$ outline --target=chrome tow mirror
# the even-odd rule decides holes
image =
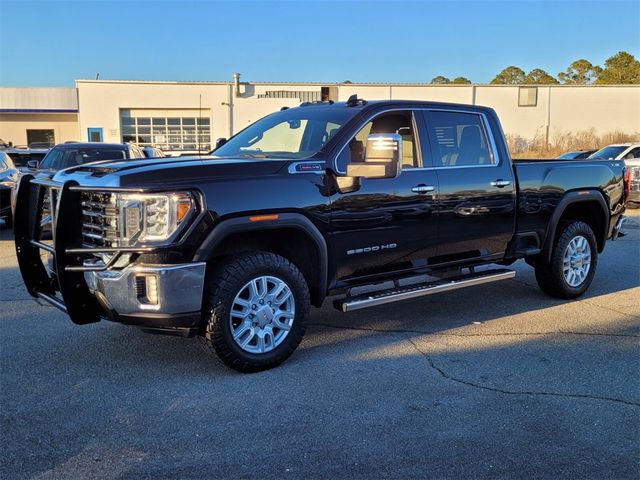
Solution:
[[[350,177],[357,177],[374,179],[389,178],[394,178],[400,175],[402,167],[402,138],[399,134],[393,133],[385,133],[381,134],[372,134],[368,136],[365,149],[364,162],[352,162],[347,165],[347,175]]]

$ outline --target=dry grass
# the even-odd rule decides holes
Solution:
[[[556,132],[550,135],[548,146],[546,144],[544,134],[538,134],[532,139],[526,139],[517,135],[507,134],[506,138],[511,155],[515,158],[554,158],[566,152],[580,150],[599,149],[609,144],[636,141],[640,138],[640,133],[634,133],[630,134],[618,131],[614,131],[599,135],[595,134],[595,129],[575,132]]]

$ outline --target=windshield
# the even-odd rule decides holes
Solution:
[[[607,146],[597,151],[588,157],[590,159],[600,159],[613,160],[625,150],[629,147],[627,146]]]
[[[91,162],[103,160],[113,160],[127,158],[124,149],[97,147],[83,147],[81,148],[54,148],[45,156],[40,165],[40,168],[45,169],[61,170],[67,168]]]
[[[212,153],[215,157],[242,157],[257,158],[300,159],[312,156],[318,152],[357,111],[356,109],[312,105],[301,107],[284,110],[265,117],[248,127]]]
[[[567,160],[571,159],[575,159],[579,157],[581,152],[568,152],[556,158],[561,159],[567,159]]]
[[[0,151],[0,170],[6,169],[13,168],[13,164],[10,157],[4,152]]]

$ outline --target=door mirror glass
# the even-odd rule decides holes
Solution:
[[[36,160],[29,160],[27,163],[27,167],[32,170],[37,170],[39,166],[39,162]]]
[[[373,179],[388,178],[394,178],[400,175],[402,168],[402,136],[396,133],[383,133],[379,134],[370,134],[367,138],[363,162],[352,162],[347,165],[347,176]]]

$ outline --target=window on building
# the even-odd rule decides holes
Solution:
[[[154,147],[166,151],[193,151],[197,150],[206,151],[211,150],[211,127],[209,118],[189,117],[141,117],[121,116],[121,123],[122,141],[126,143],[134,143],[141,147]]]
[[[538,87],[519,87],[518,106],[537,106]]]
[[[30,148],[49,148],[55,145],[55,141],[54,130],[44,129],[26,129],[27,139],[27,143]]]

